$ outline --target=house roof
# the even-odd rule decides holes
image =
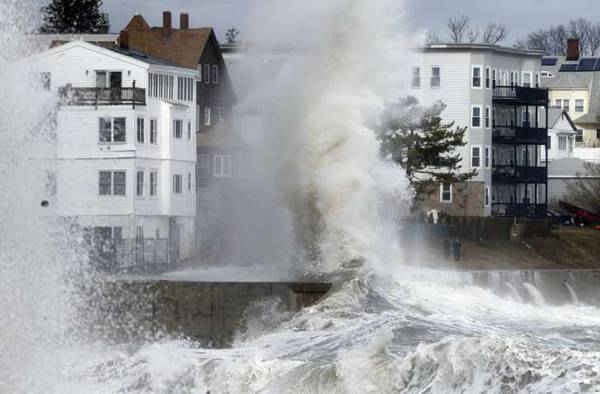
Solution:
[[[151,27],[141,15],[135,15],[125,28],[119,40],[121,45],[130,48],[134,49],[139,52],[148,54],[154,57],[182,67],[191,68],[197,68],[199,63],[199,59],[211,37],[216,40],[214,33],[212,28],[194,28],[182,29],[158,27]]]
[[[548,107],[548,130],[554,129],[557,131],[572,133],[574,133],[577,129],[576,125],[570,117],[568,113],[561,108],[557,107]],[[569,126],[569,129],[557,129],[562,120],[566,121]]]
[[[522,56],[541,57],[545,54],[545,52],[538,50],[525,49],[488,44],[450,43],[436,43],[434,44],[428,44],[421,49],[424,51],[446,50],[463,51],[487,51],[499,53],[518,55]]]
[[[121,48],[115,45],[107,48],[112,51],[144,62],[153,65],[169,66],[172,67],[185,68],[168,60],[160,59],[135,50]],[[197,70],[194,67],[193,70]]]

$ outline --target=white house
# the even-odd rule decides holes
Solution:
[[[35,72],[39,73],[46,87],[61,96],[61,105],[57,115],[56,134],[57,151],[55,209],[66,221],[81,227],[89,240],[95,244],[98,259],[114,266],[115,262],[122,268],[138,265],[173,263],[191,256],[193,249],[196,206],[195,167],[196,163],[195,90],[198,70],[182,68],[148,56],[116,47],[110,49],[81,41],[74,41],[38,54],[33,59]]]
[[[548,161],[563,159],[574,157],[574,148],[577,135],[577,128],[571,119],[568,113],[561,108],[553,107],[548,110],[549,115],[548,126],[548,140],[547,149]],[[545,160],[546,151],[545,147],[541,147],[540,157]]]
[[[410,93],[426,105],[440,100],[448,106],[441,116],[445,122],[454,122],[456,126],[466,127],[466,145],[458,151],[463,158],[462,167],[463,171],[477,170],[477,175],[463,185],[440,185],[439,193],[433,193],[426,201],[427,208],[435,208],[453,215],[470,216],[510,216],[518,214],[514,210],[523,208],[530,217],[533,211],[542,209],[540,201],[545,201],[545,176],[536,168],[541,161],[538,156],[539,146],[546,144],[545,117],[547,98],[544,90],[539,90],[542,52],[480,44],[431,44],[421,49],[418,54],[418,63],[413,67]],[[514,182],[524,172],[535,175],[524,182]],[[516,204],[524,204],[524,207],[508,207]],[[519,171],[517,167],[531,170]]]

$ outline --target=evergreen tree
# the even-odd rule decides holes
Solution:
[[[43,24],[41,30],[44,33],[107,33],[109,29],[107,15],[101,13],[102,0],[52,0],[49,4],[42,9],[43,15]]]
[[[415,192],[415,199],[419,200],[429,193],[441,183],[452,184],[466,181],[476,175],[476,171],[462,172],[460,164],[461,156],[456,149],[465,145],[464,136],[467,128],[454,127],[454,123],[443,123],[440,115],[446,107],[442,102],[437,102],[429,107],[424,107],[419,104],[417,99],[409,96],[401,99],[386,108],[381,121],[379,138],[381,142],[381,151],[384,156],[400,165],[406,172],[407,177]]]

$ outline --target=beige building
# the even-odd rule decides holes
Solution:
[[[569,48],[567,56],[547,56],[542,59],[542,85],[549,89],[549,97],[551,106],[563,109],[573,121],[577,128],[574,156],[591,161],[596,157],[600,160],[600,58],[586,57],[579,57],[578,43],[575,39]]]

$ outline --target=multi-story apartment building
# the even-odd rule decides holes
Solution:
[[[60,105],[56,118],[56,136],[57,150],[55,208],[59,216],[83,229],[85,237],[93,246],[95,260],[111,269],[175,263],[192,255],[194,242],[194,221],[196,210],[195,168],[196,164],[196,136],[194,124],[196,117],[196,92],[197,68],[188,68],[130,50],[126,46],[107,48],[81,41],[73,41],[38,54],[33,59],[34,69],[42,76],[44,87],[60,96]]]
[[[462,157],[462,167],[464,171],[477,170],[477,175],[468,182],[455,185],[442,185],[423,202],[424,209],[435,208],[452,215],[467,216],[543,216],[546,204],[547,171],[539,155],[540,147],[545,147],[547,140],[547,92],[539,87],[541,78],[540,52],[489,45],[471,44],[431,44],[419,51],[417,65],[413,70],[410,93],[426,105],[438,100],[444,102],[447,107],[442,116],[444,120],[461,127],[467,127],[465,146],[458,151]]]
[[[542,85],[549,89],[550,104],[567,112],[577,127],[576,141],[573,156],[584,160],[600,162],[600,58],[588,57],[580,58],[579,43],[577,39],[568,40],[567,56],[547,56],[542,59]]]

